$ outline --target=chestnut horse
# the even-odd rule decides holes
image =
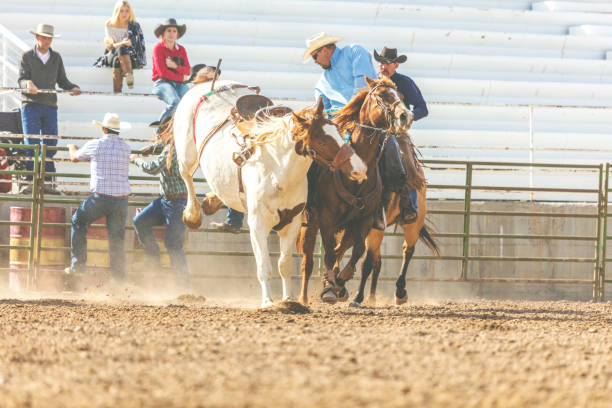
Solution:
[[[350,141],[356,153],[367,164],[367,180],[359,185],[338,172],[333,172],[326,168],[320,168],[314,178],[310,180],[308,203],[305,211],[306,223],[302,226],[297,244],[297,250],[303,254],[302,265],[302,288],[300,300],[304,305],[308,303],[307,289],[313,266],[313,255],[317,232],[320,230],[324,251],[324,260],[326,268],[325,286],[321,296],[322,300],[329,303],[348,299],[348,293],[344,285],[354,274],[357,262],[365,251],[365,240],[372,226],[375,212],[379,207],[382,191],[382,184],[378,168],[379,148],[379,135],[391,132],[405,132],[410,126],[413,116],[400,99],[394,83],[388,79],[372,80],[366,77],[369,88],[356,95],[338,114],[334,120],[343,134],[350,134]],[[348,264],[340,272],[340,262],[344,253],[353,246],[353,251]]]
[[[421,182],[417,188],[418,204],[417,218],[413,223],[401,225],[404,234],[403,253],[403,261],[400,275],[397,280],[395,298],[398,305],[406,303],[407,299],[406,284],[406,277],[407,269],[414,252],[416,243],[420,238],[436,255],[440,255],[439,248],[425,225],[427,212],[426,192],[427,188],[423,172],[409,140],[409,136],[405,134],[400,137],[404,138],[400,143],[404,145],[402,152],[404,167],[415,166]],[[363,302],[365,287],[368,277],[372,272],[372,278],[369,297],[366,303],[370,305],[376,305],[376,292],[377,282],[381,268],[381,246],[384,236],[384,231],[372,229],[366,239],[366,257],[362,265],[362,273],[359,291],[351,305],[356,306]],[[388,210],[386,212],[387,226],[399,224],[399,196],[394,193],[391,198]],[[407,162],[412,160],[412,164]]]
[[[218,81],[213,93],[209,91],[208,84],[195,85],[181,100],[174,116],[173,132],[180,172],[188,188],[188,202],[183,214],[184,223],[191,228],[197,228],[201,222],[200,204],[196,200],[193,175],[197,168],[201,167],[211,190],[223,203],[239,211],[247,212],[250,236],[257,267],[257,276],[261,285],[262,307],[271,306],[273,302],[270,292],[270,273],[272,269],[268,247],[267,238],[272,229],[278,232],[280,243],[280,255],[278,265],[283,287],[283,300],[291,299],[291,272],[292,250],[299,232],[301,221],[300,215],[307,199],[307,185],[306,174],[314,158],[324,166],[330,166],[345,173],[357,183],[365,178],[366,166],[349,145],[343,141],[335,124],[323,114],[323,105],[320,101],[316,111],[307,118],[300,113],[293,113],[279,118],[271,117],[255,124],[246,140],[247,148],[252,149],[252,155],[241,168],[242,177],[239,177],[239,168],[232,158],[240,149],[233,135],[240,134],[238,128],[229,118],[230,112],[240,96],[250,93],[249,89],[242,85],[229,81]]]

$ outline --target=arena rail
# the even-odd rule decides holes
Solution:
[[[424,160],[424,164],[431,169],[462,168],[465,173],[464,184],[433,184],[428,186],[429,190],[454,190],[463,192],[463,209],[458,210],[448,209],[431,210],[428,214],[460,217],[462,224],[462,232],[440,232],[432,234],[435,238],[455,239],[460,242],[461,253],[454,255],[420,255],[412,258],[430,261],[459,261],[457,277],[452,278],[420,277],[406,277],[409,281],[452,282],[527,283],[593,285],[593,301],[604,300],[604,284],[612,282],[604,277],[606,263],[612,261],[606,254],[607,247],[606,242],[611,236],[607,236],[608,200],[610,164],[602,165],[541,163],[487,162],[440,160]],[[69,247],[42,247],[40,236],[43,227],[57,227],[70,228],[70,223],[48,223],[43,220],[42,213],[44,207],[50,205],[78,205],[83,197],[45,195],[42,180],[52,174],[45,174],[39,155],[45,157],[47,149],[66,150],[62,147],[49,147],[42,145],[0,144],[0,148],[34,149],[34,171],[0,171],[0,174],[10,174],[16,177],[29,175],[33,177],[33,193],[27,196],[1,195],[0,201],[29,202],[33,213],[39,215],[28,222],[0,221],[0,225],[31,225],[29,246],[0,245],[0,249],[29,249],[28,274],[28,289],[35,289],[38,275],[41,270],[40,258],[43,251],[70,251]],[[472,202],[477,201],[472,194],[479,191],[536,193],[541,192],[570,193],[592,197],[590,201],[597,203],[597,213],[562,213],[530,211],[477,211],[472,208]],[[471,232],[471,220],[482,216],[521,217],[576,218],[596,222],[592,235],[496,234]],[[529,187],[498,185],[478,185],[473,183],[474,173],[478,171],[532,169],[560,169],[570,171],[584,171],[592,173],[598,188]],[[585,242],[593,244],[593,257],[484,256],[471,254],[470,245],[472,239],[486,240],[491,239],[532,240]],[[469,267],[471,262],[493,262],[513,262],[570,263],[584,263],[593,265],[593,276],[580,279],[545,279],[537,276],[526,278],[479,278],[470,276]],[[57,185],[86,185],[90,174],[76,173],[53,173]],[[187,250],[187,255],[252,257],[252,252],[245,251]],[[158,178],[147,176],[131,176],[133,186],[157,186]],[[149,203],[133,195],[129,202],[129,206],[145,206]],[[401,254],[385,254],[382,259],[403,259]],[[402,237],[401,233],[386,233],[387,236]],[[210,229],[199,229],[198,232],[217,232]],[[142,250],[127,249],[128,254]],[[83,181],[65,181],[72,178]],[[10,268],[1,268],[0,271],[6,271]],[[92,226],[92,228],[103,228],[103,226]],[[273,252],[272,256],[280,255]],[[316,257],[321,258],[319,252]]]

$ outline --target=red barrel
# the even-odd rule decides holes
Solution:
[[[66,254],[62,247],[66,247],[65,227],[53,227],[43,226],[41,230],[41,247],[58,248],[57,250],[42,250],[40,256],[38,283],[39,289],[49,280],[56,281],[60,271],[66,266]],[[17,291],[27,288],[27,273],[29,249],[11,249],[9,255],[11,271],[9,275],[9,288]],[[10,225],[10,246],[30,246],[30,226],[24,225]],[[61,207],[45,207],[43,211],[43,223],[65,223],[66,211]],[[10,207],[10,221],[17,222],[29,222],[32,218],[31,207]]]

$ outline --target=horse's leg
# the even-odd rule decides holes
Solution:
[[[248,221],[250,232],[250,236],[257,267],[257,275],[261,286],[262,294],[262,300],[261,307],[265,308],[273,305],[270,287],[270,273],[272,268],[268,250],[267,237],[270,230],[261,219],[262,215],[249,211]]]
[[[337,284],[333,269],[336,260],[335,251],[335,243],[334,231],[330,226],[331,223],[321,222],[319,224],[322,243],[324,250],[324,261],[326,268],[326,273],[324,281],[325,282],[323,291],[320,298],[325,302],[330,303],[334,303],[339,299],[336,293]]]
[[[355,300],[355,301],[359,303],[363,302],[365,287],[368,278],[371,272],[374,271],[372,278],[369,298],[366,303],[370,305],[376,305],[376,282],[380,269],[381,258],[380,257],[380,249],[384,235],[384,231],[381,230],[371,229],[366,239],[366,257],[362,265],[362,276],[360,286],[360,292]]]
[[[318,227],[315,220],[314,222],[314,217],[310,217],[307,225],[303,225],[301,228],[298,244],[298,252],[302,252],[302,266],[301,264],[302,282],[300,300],[301,304],[308,305],[308,286],[310,277],[311,277],[314,265],[314,253],[316,240],[316,236],[318,231]]]
[[[282,230],[278,232],[280,243],[280,256],[278,262],[279,273],[281,274],[283,289],[283,300],[293,300],[291,276],[292,272],[292,253],[298,235],[300,231],[301,221],[301,216],[298,215],[286,226]]]
[[[403,255],[403,259],[400,276],[396,282],[396,304],[400,305],[407,302],[406,277],[408,266],[415,250],[415,246],[420,236],[421,229],[424,227],[427,212],[426,191],[426,185],[420,190],[418,192],[418,206],[417,219],[414,223],[405,225],[403,226],[404,234]]]
[[[187,204],[183,212],[183,221],[188,228],[195,229],[200,227],[202,221],[201,208],[197,200],[193,178],[193,173],[192,169],[188,168],[181,163],[179,163],[180,174],[186,185],[188,192]]]

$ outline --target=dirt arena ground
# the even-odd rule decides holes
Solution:
[[[588,407],[610,407],[612,403],[612,303],[603,303],[466,301],[462,302],[410,302],[405,306],[383,305],[372,308],[349,309],[345,303],[331,307],[315,302],[309,313],[289,313],[288,309],[257,310],[256,305],[192,298],[160,301],[108,300],[100,299],[0,300],[0,407],[124,406],[129,407],[384,407],[430,406],[439,407],[517,407],[521,406]]]

